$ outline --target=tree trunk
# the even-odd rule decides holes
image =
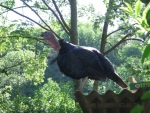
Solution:
[[[70,42],[74,44],[78,45],[78,37],[77,22],[77,4],[76,0],[70,0],[71,14],[71,23],[70,38]],[[80,89],[79,88],[81,84],[81,80],[74,80],[74,90]]]
[[[103,28],[102,36],[100,48],[100,52],[103,54],[105,51],[106,42],[107,38],[108,26],[109,17],[110,13],[109,12],[111,8],[111,6],[113,2],[113,0],[109,0],[109,5],[107,9],[105,20]],[[99,80],[95,80],[93,86],[93,90],[98,91]]]

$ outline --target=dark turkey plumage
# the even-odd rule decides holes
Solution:
[[[59,45],[60,43],[61,48],[59,51],[57,58],[57,63],[59,67],[61,72],[70,77],[74,79],[79,79],[84,78],[88,76],[91,79],[97,80],[106,79],[106,77],[112,80],[125,89],[127,86],[118,75],[115,71],[109,59],[102,55],[97,49],[90,47],[79,46],[71,44],[62,40],[59,40]]]
[[[104,56],[96,49],[92,47],[88,47],[75,45],[64,41],[62,40],[57,41],[55,38],[55,35],[50,32],[46,32],[42,34],[42,35],[49,45],[50,45],[57,51],[59,51],[57,58],[57,63],[61,72],[70,77],[74,79],[79,79],[87,77],[91,79],[98,80],[109,78],[110,79],[117,83],[117,84],[123,88],[127,88],[127,85],[126,85],[115,71],[109,59]]]

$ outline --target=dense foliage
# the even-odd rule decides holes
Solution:
[[[45,18],[45,20],[41,20],[37,23],[30,19],[28,20],[12,20],[7,17],[7,11],[17,9],[14,0],[0,1],[0,112],[7,113],[35,113],[40,112],[47,113],[51,112],[60,113],[80,113],[81,109],[73,96],[74,90],[72,80],[64,75],[60,72],[56,63],[50,64],[51,60],[56,57],[57,53],[50,47],[46,44],[40,36],[41,31],[49,29],[55,31],[56,35],[66,40],[70,41],[69,29],[70,25],[69,15],[70,11],[64,12],[69,9],[70,0],[62,2],[59,0],[46,1],[52,8],[50,14],[43,0],[36,0],[32,2],[29,0],[21,0],[26,6],[34,12],[37,11],[37,16]],[[101,45],[105,42],[105,46],[101,52],[107,53],[107,56],[113,64],[116,70],[123,80],[128,84],[130,84],[129,79],[130,76],[134,76],[138,82],[150,80],[150,63],[149,58],[150,52],[149,39],[149,10],[147,10],[148,4],[146,2],[146,10],[144,6],[139,11],[141,5],[140,1],[136,2],[128,0],[124,3],[121,1],[114,2],[113,0],[112,4],[108,4],[108,0],[104,0],[104,3],[108,9],[105,15],[96,14],[92,5],[86,7],[79,6],[78,17],[85,17],[91,20],[83,23],[83,21],[78,23],[78,33],[79,45],[90,46],[94,47],[100,50]],[[100,81],[98,92],[102,94],[111,89],[118,94],[122,90],[120,87],[110,80]],[[102,23],[108,23],[111,27],[116,25],[115,24],[114,20],[118,21],[119,25],[117,30],[110,30],[107,34],[107,29],[102,30]],[[93,81],[89,80],[83,92],[87,94],[93,89]],[[149,91],[143,95],[142,99],[149,98]],[[138,26],[133,26],[135,25],[129,21],[133,19],[137,22],[138,20]],[[138,105],[133,111],[133,112],[138,109],[142,110],[144,106]],[[54,4],[56,2],[61,11],[61,15],[60,12]],[[66,24],[61,17],[62,14],[66,20]],[[40,28],[34,25],[35,24],[40,25]],[[119,9],[120,6],[123,6],[122,10]],[[60,16],[55,18],[55,14]],[[104,24],[104,28],[108,25]],[[25,6],[20,7],[24,9]],[[107,35],[105,37],[105,30]],[[27,6],[30,4],[31,2],[31,6]],[[147,14],[148,16],[142,16]],[[48,17],[49,21],[46,21]],[[88,13],[90,16],[87,15],[87,11]],[[108,40],[101,40],[106,39]]]
[[[19,89],[13,89],[14,87],[9,86],[5,86],[5,88],[1,88],[0,99],[0,112],[5,113],[27,113],[31,112],[32,113],[39,113],[37,112],[48,113],[52,112],[59,113],[61,112],[66,113],[80,113],[81,111],[78,104],[76,104],[74,100],[72,87],[71,84],[73,83],[64,83],[66,84],[61,83],[58,85],[59,84],[55,82],[50,79],[49,78],[47,83],[46,83],[40,88],[39,89],[34,91],[34,96],[30,97],[23,94],[22,93],[21,86],[16,87]],[[14,90],[18,92],[12,93],[10,93]]]

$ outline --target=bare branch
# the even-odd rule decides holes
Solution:
[[[23,0],[21,0],[24,4],[30,8],[39,18],[51,31],[51,28],[42,18],[36,11]]]
[[[47,7],[54,15],[57,19],[65,31],[68,35],[70,34],[63,24],[60,19],[51,7],[49,7],[47,3],[46,4],[45,0],[42,0],[43,2]]]
[[[20,13],[19,13],[13,9],[22,8],[20,7],[19,7],[12,9],[8,7],[1,4],[0,5],[0,6],[5,8],[9,10],[7,11],[11,11],[29,20],[35,23],[44,29],[48,31],[51,29],[48,29],[43,26],[37,22],[30,18]],[[61,39],[52,29],[50,30],[55,34],[58,39]],[[21,7],[25,7],[27,6],[23,6]],[[45,9],[43,10],[48,10],[46,9]],[[41,9],[43,9],[42,7]]]
[[[13,10],[23,8],[27,7],[25,6],[21,6],[13,8],[12,7]],[[11,10],[8,10],[3,12],[0,14],[1,15]],[[42,8],[38,8],[43,10],[47,10],[49,9]],[[30,6],[31,8],[35,8],[35,6]]]
[[[0,37],[1,38],[9,38],[7,37],[12,38],[18,37],[25,38],[38,41],[46,45],[48,45],[46,43],[41,40],[45,40],[43,39],[39,39],[34,37],[28,36],[23,36],[19,35],[21,36],[4,36]]]
[[[48,30],[50,29],[48,29],[37,22],[30,18],[16,11],[15,10],[1,4],[0,5],[2,7],[8,9],[17,14],[29,20],[43,28],[43,29]]]
[[[21,6],[19,7],[13,8],[13,10],[16,9],[18,9],[26,7],[27,6]],[[11,10],[8,10],[3,12],[0,14],[1,15]]]
[[[116,32],[120,30],[125,29],[126,28],[120,28],[108,34],[107,37]]]
[[[55,7],[62,21],[62,22],[68,31],[70,31],[70,29],[66,23],[58,7],[55,1],[56,0],[52,0]]]
[[[45,39],[39,39],[34,37],[28,36],[23,36],[19,35],[21,36],[15,35],[17,36],[14,35],[12,36],[1,36],[0,38],[8,38],[8,37],[12,38],[17,37],[28,38],[33,39],[38,41],[43,40]]]
[[[130,40],[134,40],[139,41],[144,43],[144,40],[140,39],[132,38],[128,38],[130,39],[125,39],[124,41]]]
[[[105,52],[104,51],[104,55],[108,54],[110,52],[120,45],[121,43],[125,41],[126,38],[132,35],[132,33],[129,33],[125,36],[117,43],[110,49]]]
[[[18,37],[25,38],[33,40],[35,40],[42,43],[46,45],[47,45],[49,44],[45,43],[43,38],[39,38],[39,39],[35,37],[27,36],[20,36],[22,35],[18,36],[19,35],[15,36],[16,35],[12,36],[4,36],[0,37],[1,38],[9,38],[7,37],[12,38]],[[52,31],[56,36],[57,38],[62,39],[53,31]]]
[[[113,46],[111,43],[106,41],[106,43],[107,43],[111,46]]]

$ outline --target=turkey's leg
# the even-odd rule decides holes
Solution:
[[[82,83],[81,79],[79,80],[75,80],[74,78],[73,82],[74,80],[74,91],[80,90],[81,83]]]
[[[81,86],[80,87],[80,91],[83,91],[83,89],[85,86],[88,80],[88,77],[85,77],[82,82]]]
[[[100,81],[99,80],[95,80],[93,86],[93,90],[97,91],[98,93],[98,86]]]

